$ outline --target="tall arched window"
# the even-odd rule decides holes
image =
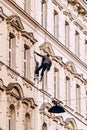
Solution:
[[[29,113],[26,113],[25,116],[25,130],[31,130],[31,118]]]
[[[70,45],[69,41],[69,37],[70,31],[69,33],[70,27],[69,29],[69,24],[66,20],[65,23],[65,45],[68,49],[70,47],[69,43]]]
[[[76,111],[80,113],[80,108],[81,110],[80,106],[81,108],[80,103],[81,103],[80,100],[81,97],[79,96],[81,95],[80,92],[80,87],[77,83],[76,85]]]
[[[67,75],[66,77],[66,105],[70,106],[71,102],[70,103],[71,95],[71,88],[70,83],[70,79]]]
[[[59,98],[59,70],[56,68],[54,68],[54,96],[55,98]]]
[[[76,56],[78,56],[79,58],[80,54],[80,43],[78,42],[80,42],[79,38],[80,40],[80,35],[78,31],[75,31],[75,52]]]
[[[42,128],[42,130],[47,130],[47,125],[44,121]]]
[[[9,110],[10,111],[8,119],[8,130],[14,130],[12,129],[16,130],[16,115],[15,108],[13,104],[11,104]]]
[[[10,67],[14,69],[15,69],[15,53],[16,49],[15,51],[16,47],[15,40],[15,36],[11,33],[9,33],[9,67]]]

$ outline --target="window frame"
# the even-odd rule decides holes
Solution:
[[[11,33],[9,33],[9,67],[13,69],[15,69],[15,55],[16,47],[15,36]]]
[[[69,50],[70,46],[70,29],[69,24],[66,20],[65,23],[65,45]]]
[[[24,77],[28,78],[29,74],[28,69],[28,67],[29,63],[28,65],[29,53],[29,48],[25,43],[24,46]]]
[[[76,29],[75,32],[75,53],[77,57],[80,57],[80,40],[79,42],[80,35],[78,31]]]
[[[41,5],[41,17],[42,15],[41,20],[41,24],[46,30],[47,28],[47,2],[43,0],[42,0]]]
[[[76,112],[80,113],[81,107],[80,103],[81,103],[80,97],[81,99],[80,95],[81,91],[80,90],[80,85],[76,84]]]

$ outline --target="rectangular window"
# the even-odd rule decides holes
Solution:
[[[59,39],[58,38],[58,15],[57,11],[54,10],[54,34],[55,38]]]
[[[42,84],[42,86],[43,90],[47,91],[47,86],[48,88],[47,83],[47,69],[44,73]]]
[[[31,0],[24,0],[24,11],[25,11],[30,14],[31,8]]]
[[[87,64],[87,40],[85,40],[85,61]]]
[[[54,96],[55,98],[59,98],[59,70],[55,68],[54,69]]]
[[[12,117],[10,115],[8,118],[8,126],[9,130],[12,130]]]
[[[47,28],[47,6],[46,1],[42,1],[41,10],[42,14],[42,18],[41,23],[42,21],[42,26],[45,28]]]
[[[15,66],[15,36],[14,38],[13,34],[10,33],[9,36],[9,67],[13,68],[14,70]]]
[[[87,113],[87,93],[86,95],[86,115]]]
[[[70,106],[71,104],[71,89],[70,82],[70,78],[68,77],[66,77],[66,105]]]
[[[28,75],[28,48],[25,44],[24,46],[24,77],[27,77]]]
[[[80,112],[80,86],[78,85],[76,85],[76,111],[79,112]]]
[[[24,0],[24,11],[26,11],[26,0]]]
[[[70,46],[70,44],[69,41],[70,43],[69,38],[69,23],[67,22],[65,22],[65,45],[68,49]]]
[[[80,50],[79,39],[79,34],[76,30],[75,32],[75,52],[76,56],[78,56],[79,58],[80,54]]]

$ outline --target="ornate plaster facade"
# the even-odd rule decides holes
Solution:
[[[0,0],[0,129],[3,130],[49,130],[53,129],[58,130],[87,130],[87,4],[86,0]],[[35,60],[41,63],[41,58],[34,55],[34,50],[41,54],[45,54],[49,52],[52,62],[52,66],[50,72],[45,72],[43,81],[39,82],[39,79],[34,80],[34,76],[35,66],[36,65]],[[49,113],[48,111],[53,105],[52,100],[58,101],[64,107],[66,112],[59,114]]]

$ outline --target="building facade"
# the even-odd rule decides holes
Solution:
[[[85,0],[0,0],[0,129],[3,130],[53,130],[51,129],[60,130],[87,130],[87,1]],[[35,51],[45,56],[47,52],[49,53],[52,61],[52,65],[49,72],[45,71],[43,80],[39,81],[40,77],[35,79],[35,73],[36,59],[40,64],[42,59],[33,52]],[[53,99],[61,104],[65,109],[65,113],[57,114],[47,112],[55,104],[52,104]]]

